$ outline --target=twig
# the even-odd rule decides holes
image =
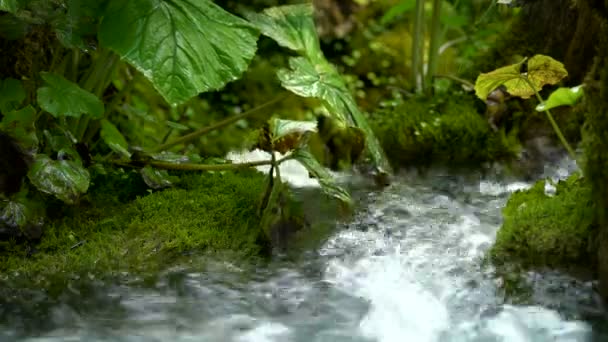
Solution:
[[[438,74],[433,76],[433,77],[438,78],[442,78],[449,79],[458,83],[460,83],[464,85],[470,89],[474,89],[475,85],[471,82],[467,80],[451,75],[442,75]]]
[[[137,168],[142,167],[140,163],[160,169],[171,170],[194,171],[224,171],[241,169],[259,166],[272,165],[274,160],[264,160],[262,161],[258,161],[242,163],[211,164],[205,164],[183,163],[178,164],[174,163],[159,161],[135,162],[139,164],[119,161],[111,161],[112,164],[125,167]],[[288,155],[276,161],[276,165],[277,165],[287,160],[293,159],[293,155]]]
[[[269,106],[279,102],[283,100],[289,96],[289,94],[283,94],[261,105],[256,107],[237,115],[230,117],[211,125],[200,129],[196,131],[186,135],[178,138],[172,141],[161,145],[152,150],[152,152],[156,153],[164,151],[173,146],[193,140],[201,136],[210,132],[228,125],[259,111]]]

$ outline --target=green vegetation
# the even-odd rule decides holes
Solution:
[[[276,226],[301,214],[292,208],[290,189],[282,182],[277,166],[288,160],[298,160],[319,181],[325,193],[341,201],[345,207],[352,207],[350,195],[333,181],[333,177],[308,150],[308,137],[317,132],[316,121],[269,120],[264,149],[273,155],[266,161],[236,164],[220,159],[202,161],[215,153],[204,153],[207,146],[196,141],[231,124],[246,126],[248,116],[271,107],[286,98],[286,94],[217,122],[201,125],[208,107],[199,97],[199,93],[215,91],[240,78],[257,52],[257,41],[262,34],[300,56],[286,58],[289,67],[275,66],[270,70],[282,87],[297,95],[320,100],[324,114],[347,128],[359,127],[368,161],[382,174],[391,174],[390,166],[373,133],[337,71],[323,56],[314,25],[312,5],[274,6],[261,12],[246,11],[245,19],[228,12],[211,1],[162,1],[157,4],[147,0],[95,2],[78,1],[36,2],[15,0],[0,7],[7,25],[0,31],[3,50],[13,44],[16,48],[3,57],[0,100],[2,139],[7,141],[8,164],[25,165],[20,173],[1,174],[0,214],[2,232],[9,231],[8,238],[42,239],[40,245],[53,244],[52,235],[68,227],[45,219],[53,211],[41,204],[46,200],[63,209],[67,219],[79,216],[92,184],[92,174],[102,169],[136,169],[149,189],[175,188],[178,177],[167,170],[212,172],[240,170],[260,165],[273,165],[268,178],[255,178],[265,190],[247,205],[259,218],[259,228],[271,241]],[[172,247],[171,234],[163,226],[128,221],[149,234],[156,234],[159,242]],[[26,61],[12,69],[10,60],[30,51],[37,45],[52,58]],[[200,242],[206,240],[220,241],[218,236],[196,237],[196,244],[208,243],[218,249],[244,249],[237,244]],[[201,221],[201,232],[216,231],[213,221]],[[247,137],[253,133],[237,135],[241,148],[246,148]],[[224,186],[215,185],[210,195],[223,196]],[[294,135],[301,138],[279,145],[281,138]],[[223,230],[223,241],[238,241]],[[291,154],[282,158],[275,158],[275,151]],[[182,238],[175,246],[189,245]],[[24,27],[10,35],[10,28]],[[69,214],[68,207],[81,209]],[[353,166],[350,157],[344,168]],[[223,182],[222,178],[210,177],[215,182]],[[299,133],[297,126],[309,127]],[[230,205],[240,204],[235,197]]]
[[[608,299],[608,162],[608,156],[606,152],[608,147],[608,137],[606,133],[608,129],[608,51],[601,49],[590,70],[586,82],[588,86],[585,90],[585,100],[586,122],[583,132],[583,144],[585,151],[584,176],[589,179],[591,187],[590,197],[595,205],[594,216],[597,221],[600,232],[597,240],[600,286],[600,291],[604,297]],[[605,46],[608,42],[608,18],[604,17],[602,23],[602,30],[598,36],[602,38],[599,44]]]
[[[132,194],[145,189],[137,174],[127,174],[120,172],[94,178],[101,184],[90,191],[90,202],[82,205],[67,215],[55,219],[48,224],[43,240],[33,248],[11,242],[3,242],[0,257],[0,273],[6,275],[19,275],[36,283],[50,277],[81,275],[91,273],[99,277],[111,276],[126,272],[141,274],[152,273],[192,256],[208,252],[234,251],[240,257],[251,257],[262,256],[268,252],[269,242],[260,228],[260,218],[256,210],[264,188],[263,175],[256,171],[244,171],[236,173],[216,173],[210,174],[190,173],[182,176],[176,187],[155,192],[131,201]],[[115,188],[108,188],[106,184],[113,184]]]
[[[99,276],[122,272],[149,273],[201,253],[231,251],[243,258],[265,255],[275,248],[284,249],[295,236],[294,245],[314,244],[331,230],[330,213],[350,212],[357,206],[330,170],[352,172],[355,163],[386,185],[394,168],[440,164],[476,166],[486,162],[518,162],[532,139],[556,136],[574,159],[572,144],[579,140],[585,118],[585,179],[572,178],[557,185],[557,196],[545,196],[542,181],[530,190],[514,194],[504,212],[505,222],[491,255],[499,263],[516,258],[529,265],[559,266],[594,260],[593,222],[605,225],[605,203],[606,57],[596,60],[588,79],[583,79],[597,50],[589,37],[602,36],[593,5],[584,0],[574,4],[587,31],[568,21],[560,31],[563,5],[541,8],[526,1],[527,12],[492,1],[403,0],[357,2],[357,6],[336,0],[312,2],[327,13],[317,13],[311,4],[274,6],[278,1],[144,0],[0,0],[0,277],[7,279],[16,274],[39,281],[52,275],[95,273]],[[284,182],[278,165],[296,159],[321,185],[321,190],[333,203],[319,201],[318,191],[304,199]],[[268,160],[236,164],[223,159],[228,151],[254,148],[270,152]],[[310,224],[303,208],[311,204],[312,210],[323,214],[321,225]],[[266,176],[250,170],[258,165],[271,165]],[[319,36],[319,32],[334,33],[337,37]],[[535,111],[545,111],[548,120]]]
[[[493,132],[482,114],[478,113],[473,97],[464,94],[459,96],[453,95],[443,101],[436,101],[432,103],[424,99],[412,99],[394,108],[384,110],[370,117],[370,121],[381,140],[384,149],[390,152],[389,156],[395,166],[405,166],[428,165],[432,163],[470,164],[496,160],[505,160],[515,155],[519,148],[516,129],[506,133],[504,128],[499,132]]]
[[[485,101],[490,93],[501,86],[505,86],[507,92],[512,96],[520,97],[526,99],[534,94],[540,103],[535,109],[545,112],[555,132],[572,159],[576,160],[576,156],[572,148],[565,138],[550,111],[549,105],[546,105],[539,92],[546,83],[552,85],[559,82],[569,74],[561,63],[548,56],[540,55],[535,55],[529,59],[526,57],[521,62],[494,70],[490,72],[482,74],[477,78],[475,85],[475,91],[477,96]],[[558,101],[559,93],[557,98],[555,95],[552,102],[566,104],[562,95],[562,101]],[[576,101],[576,96],[571,100]]]
[[[531,189],[516,192],[510,197],[507,206],[503,209],[504,223],[497,235],[496,242],[491,251],[491,259],[498,265],[508,264],[517,261],[528,267],[539,266],[546,266],[565,269],[578,266],[588,267],[593,265],[595,259],[593,242],[596,234],[594,227],[594,205],[591,199],[591,189],[587,181],[578,174],[574,174],[566,180],[560,181],[555,185],[555,195],[550,196],[545,193],[546,180],[538,181]]]

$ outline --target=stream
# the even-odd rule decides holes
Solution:
[[[247,265],[219,260],[208,260],[204,270],[177,269],[169,272],[149,286],[135,286],[127,282],[110,285],[93,283],[82,289],[74,288],[52,301],[32,295],[31,301],[40,301],[43,307],[38,314],[16,308],[0,308],[11,319],[0,323],[0,341],[173,341],[299,341],[303,342],[322,341],[479,341],[608,341],[600,330],[608,324],[605,313],[592,287],[592,282],[581,281],[555,271],[529,272],[524,276],[531,293],[526,301],[508,304],[505,300],[503,282],[481,258],[491,246],[502,219],[501,210],[511,192],[528,187],[532,183],[498,177],[483,177],[473,172],[461,174],[434,170],[422,176],[410,171],[400,174],[394,184],[381,191],[355,189],[354,196],[362,205],[353,221],[339,226],[318,248],[301,253],[296,257],[280,256],[265,266]],[[286,165],[281,174],[297,186],[308,186],[308,174],[295,166]],[[567,159],[549,167],[543,176],[563,179],[576,168]]]

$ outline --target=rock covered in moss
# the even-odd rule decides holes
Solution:
[[[242,257],[253,257],[262,255],[268,251],[267,239],[263,235],[257,210],[259,200],[265,185],[263,174],[255,171],[245,171],[236,173],[195,173],[184,175],[177,187],[155,192],[126,203],[107,200],[108,195],[101,197],[103,201],[80,207],[72,213],[49,223],[41,242],[32,249],[19,245],[4,246],[0,251],[0,279],[20,275],[34,282],[70,274],[94,274],[98,276],[110,276],[121,272],[144,273],[153,273],[193,254],[208,252],[233,252]]]
[[[528,266],[545,266],[568,269],[574,267],[580,267],[589,268],[594,262],[593,247],[592,242],[595,235],[594,227],[593,204],[590,198],[590,187],[584,178],[580,178],[579,174],[574,174],[566,180],[559,181],[556,185],[554,195],[547,194],[545,190],[546,180],[541,180],[529,189],[518,191],[512,194],[506,206],[503,210],[504,222],[497,235],[496,241],[490,252],[491,259],[498,266],[516,262]]]
[[[406,166],[426,165],[434,162],[458,164],[473,164],[479,162],[498,160],[510,157],[516,153],[518,146],[516,132],[512,131],[507,134],[502,131],[494,132],[483,116],[477,110],[473,97],[464,95],[454,95],[447,99],[430,101],[422,98],[413,98],[394,108],[384,110],[371,116],[370,123],[395,167]]]

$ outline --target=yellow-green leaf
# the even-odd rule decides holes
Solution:
[[[508,66],[500,68],[490,72],[481,74],[477,79],[475,86],[476,95],[481,99],[485,101],[489,93],[501,85],[505,85],[509,94],[526,99],[535,94],[535,90],[540,91],[544,85],[552,85],[559,82],[569,74],[562,63],[548,56],[542,55],[536,55],[529,59],[525,59],[518,63]]]

